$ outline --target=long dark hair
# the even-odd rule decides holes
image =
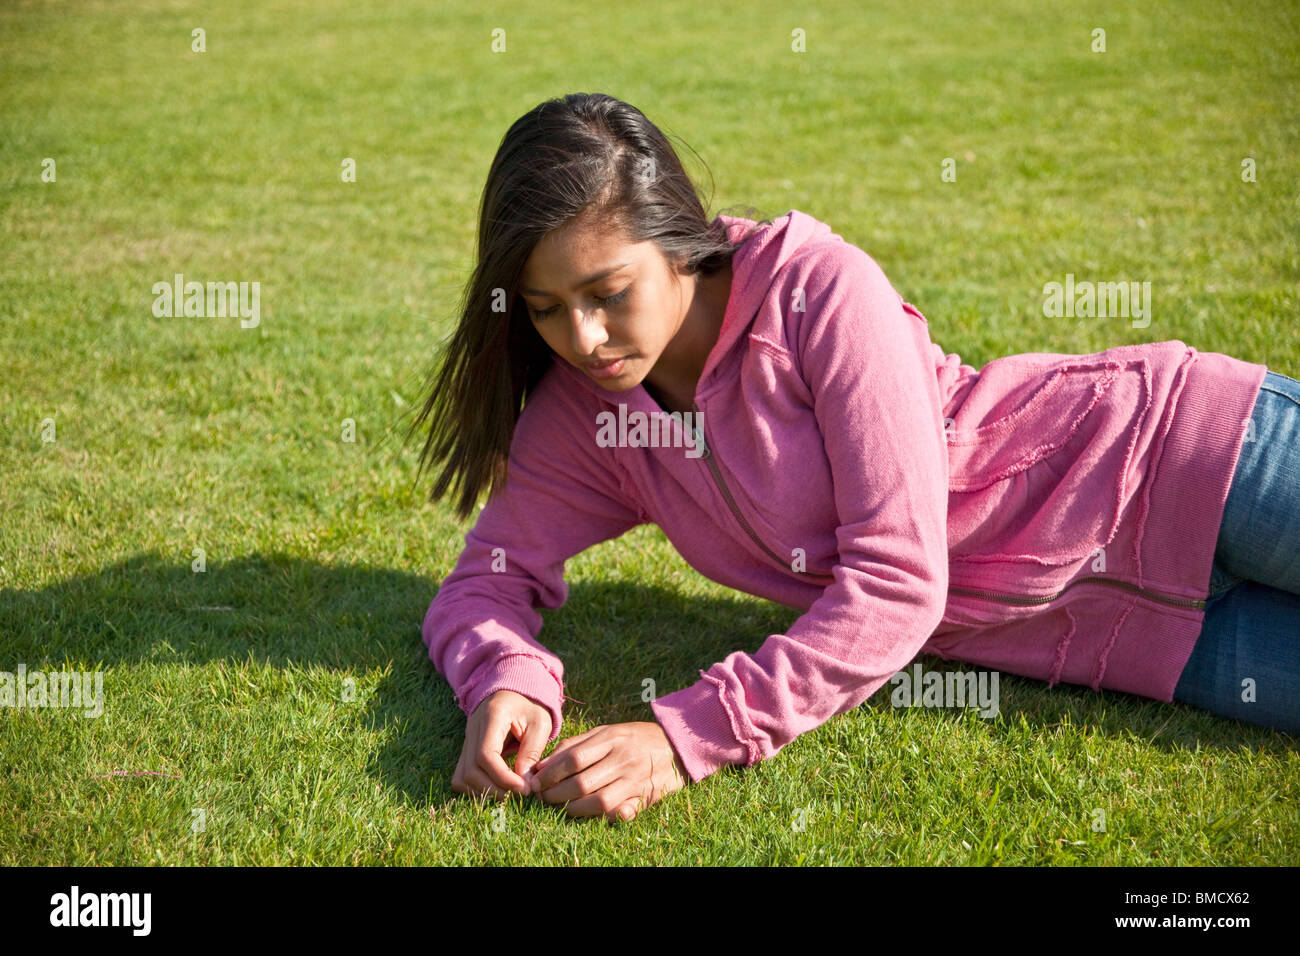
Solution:
[[[456,514],[463,519],[470,514],[486,486],[493,495],[504,485],[510,443],[522,404],[550,365],[552,352],[534,328],[516,288],[525,263],[540,239],[582,214],[593,214],[632,243],[653,240],[670,263],[685,263],[686,272],[710,276],[725,266],[748,235],[733,244],[720,220],[709,221],[695,189],[667,138],[640,110],[609,95],[575,93],[543,102],[518,119],[505,134],[492,163],[480,201],[477,261],[461,300],[459,321],[427,383],[428,397],[407,433],[407,439],[424,420],[431,419],[415,480],[434,462],[443,464],[429,497],[432,502],[457,489]]]

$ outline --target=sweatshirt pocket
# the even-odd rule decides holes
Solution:
[[[1131,462],[1139,431],[1151,401],[1150,372],[1146,359],[1122,361],[1066,356],[1064,361],[1044,366],[1013,357],[989,363],[947,426],[949,466],[949,557],[970,562],[1015,562],[1056,566],[1074,563],[1105,547],[1115,535],[1126,501],[1133,496]]]

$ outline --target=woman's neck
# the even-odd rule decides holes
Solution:
[[[709,355],[719,338],[730,294],[732,273],[729,263],[713,275],[696,279],[691,300],[681,326],[673,341],[675,355],[663,356],[643,381],[644,387],[659,405],[669,412],[692,411],[696,389]]]

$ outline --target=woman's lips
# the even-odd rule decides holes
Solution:
[[[610,378],[615,377],[623,371],[624,365],[627,355],[604,365],[598,366],[586,365],[587,370],[593,377],[600,378]]]

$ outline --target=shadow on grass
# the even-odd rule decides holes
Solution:
[[[28,669],[60,670],[65,658],[88,667],[128,667],[141,663],[205,664],[218,661],[338,669],[340,678],[369,669],[389,670],[367,702],[370,727],[398,729],[371,762],[370,773],[418,806],[461,799],[449,786],[463,740],[465,718],[429,659],[419,629],[439,582],[413,573],[361,566],[329,566],[277,554],[253,555],[197,573],[171,559],[147,553],[89,575],[73,577],[37,591],[0,589],[0,671],[25,663]],[[572,733],[575,716],[589,725],[654,719],[644,695],[650,680],[658,697],[694,682],[701,670],[735,650],[756,651],[768,634],[784,632],[800,615],[794,610],[766,602],[696,597],[632,582],[575,583],[564,608],[546,612],[541,641],[565,662],[566,695],[564,736]],[[1203,744],[1280,751],[1295,750],[1295,738],[1183,706],[1063,684],[1049,691],[1042,682],[1001,674],[1000,719],[1048,729],[1065,721],[1116,735],[1129,732],[1167,750],[1191,750]],[[970,667],[922,654],[918,659],[926,671],[959,671]],[[888,712],[892,686],[887,683],[863,706]],[[927,709],[927,720],[963,720],[965,712]]]

